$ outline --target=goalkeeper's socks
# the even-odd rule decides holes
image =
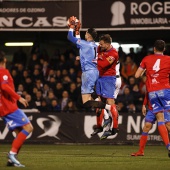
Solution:
[[[140,139],[139,148],[140,146],[139,150],[140,152],[144,152],[144,149],[146,145],[148,136],[148,133],[142,132],[142,134]]]
[[[17,153],[23,144],[26,139],[26,138],[29,134],[27,131],[23,130],[17,135],[17,136],[14,140],[12,144],[12,148],[11,151],[15,153]]]
[[[100,114],[98,113],[97,112],[100,110],[98,108],[96,112],[96,113],[97,113],[97,116],[96,115],[97,119],[97,126],[98,128],[102,127],[102,123],[104,114],[104,109],[102,109]]]
[[[161,138],[162,136],[163,141],[167,147],[168,143],[169,145],[169,137],[167,129],[164,122],[158,122],[158,130],[160,134]]]

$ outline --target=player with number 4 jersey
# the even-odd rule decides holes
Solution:
[[[138,78],[142,75],[144,70],[146,70],[146,76],[147,78],[146,83],[146,87],[148,92],[149,98],[149,100],[153,109],[153,113],[154,113],[157,119],[158,123],[158,130],[168,150],[168,155],[170,158],[170,147],[169,138],[167,130],[165,126],[164,114],[162,113],[165,111],[170,111],[170,85],[169,81],[170,69],[170,56],[167,56],[162,53],[165,51],[165,42],[162,40],[157,40],[154,45],[154,54],[152,55],[146,56],[141,62],[140,66],[136,72],[135,77]]]
[[[159,53],[157,54],[155,54],[147,56],[143,59],[140,65],[141,70],[142,69],[146,69],[147,71],[146,73],[147,79],[146,83],[147,91],[150,92],[163,89],[170,89],[169,79],[170,69],[170,57]]]

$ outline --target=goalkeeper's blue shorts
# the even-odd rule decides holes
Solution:
[[[82,83],[81,90],[81,94],[90,94],[94,92],[95,85],[97,80],[99,76],[99,73],[97,69],[90,69],[92,70],[85,71],[83,72],[81,77]]]

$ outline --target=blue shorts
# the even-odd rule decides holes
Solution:
[[[148,110],[146,115],[145,118],[145,122],[149,122],[153,124],[153,122],[154,124],[156,120],[157,120],[155,115],[152,110]]]
[[[3,119],[7,125],[9,129],[9,130],[13,130],[19,127],[22,127],[27,124],[31,122],[29,120],[28,118],[22,110],[19,109],[14,112],[3,117]]]
[[[107,76],[103,77],[99,77],[98,81],[97,79],[96,87],[96,91],[97,95],[101,96],[105,98],[114,98],[114,94],[115,90],[116,86],[115,88],[116,77],[114,76]]]
[[[153,122],[154,124],[156,120],[157,120],[155,115],[152,110],[148,110],[146,115],[145,118],[145,122],[149,122],[153,124]],[[170,112],[166,111],[164,111],[164,117],[165,123],[166,123],[170,122]]]
[[[165,123],[166,123],[170,122],[170,112],[166,111],[164,113],[164,117]]]
[[[85,71],[83,72],[81,77],[82,81],[81,90],[81,94],[90,94],[94,92],[94,88],[97,80],[99,76],[99,74],[98,70],[87,70],[89,71]]]
[[[151,92],[149,92],[149,99],[153,109],[153,113],[157,113],[161,111],[165,111],[170,110],[170,89],[166,89],[157,91]]]

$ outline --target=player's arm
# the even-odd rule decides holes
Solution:
[[[142,75],[144,71],[144,69],[140,67],[139,67],[136,72],[135,74],[135,78],[139,78],[141,75],[142,77]]]
[[[107,57],[106,59],[102,60],[98,60],[98,65],[102,68],[104,68],[112,64],[115,60],[115,58],[111,56]]]
[[[28,102],[14,91],[7,83],[3,83],[2,85],[1,83],[1,89],[6,92],[12,97],[20,102],[26,107],[28,106]]]
[[[145,95],[142,107],[142,112],[145,117],[146,115],[146,106],[148,102],[148,93],[145,93]]]
[[[72,28],[70,28],[68,32],[67,39],[68,37],[68,40],[75,44],[76,44],[77,40],[79,39],[75,37],[74,37],[73,33],[74,29]]]
[[[68,25],[69,29],[67,37],[68,39],[69,40],[75,44],[76,44],[77,41],[80,37],[80,32],[79,32],[81,25],[80,21],[75,17],[73,16],[69,18],[68,21]],[[74,37],[73,32],[75,30],[76,37]]]

